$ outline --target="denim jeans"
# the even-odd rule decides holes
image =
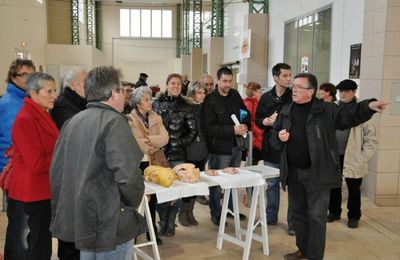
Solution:
[[[267,203],[266,208],[267,222],[269,223],[276,224],[278,221],[278,215],[280,204],[280,177],[275,177],[277,178],[273,178],[267,179],[267,185],[268,183],[267,192]],[[293,229],[292,216],[292,211],[290,205],[288,200],[287,221],[289,229]],[[279,169],[279,164],[272,163],[265,161],[264,160],[264,165]]]
[[[236,147],[232,147],[232,155],[209,154],[208,169],[223,169],[227,167],[239,167],[241,161],[242,151]],[[222,197],[221,186],[209,187],[210,194],[209,201],[210,212],[212,217],[220,217],[222,209],[221,203],[220,202]],[[232,197],[230,197],[229,204],[229,208],[231,209],[233,208],[232,203]]]
[[[91,251],[81,250],[80,253],[80,260],[132,260],[134,247],[134,243],[133,240],[131,240],[123,244],[117,246],[116,249],[109,251],[101,252]]]
[[[23,203],[10,199],[6,198],[8,204],[7,209],[8,226],[7,226],[5,246],[5,259],[25,259],[28,247],[27,237],[29,232],[28,221],[28,216],[25,212],[23,207]]]

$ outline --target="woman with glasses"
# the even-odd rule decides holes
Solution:
[[[162,118],[163,123],[169,134],[169,141],[165,148],[165,154],[172,168],[178,164],[186,161],[186,147],[191,143],[197,135],[196,123],[192,107],[187,100],[183,98],[181,94],[182,86],[182,80],[180,74],[171,74],[166,78],[167,90],[160,95],[158,99],[154,101],[153,108]],[[167,236],[175,236],[175,223],[176,215],[179,211],[180,201],[169,202],[158,204],[157,208],[160,218],[161,228],[160,233]]]
[[[48,113],[53,107],[57,96],[55,81],[51,76],[45,73],[36,72],[30,75],[27,80],[26,85],[26,91],[29,96],[24,99],[24,103],[16,118],[12,130],[12,142],[14,151],[13,158],[13,163],[10,175],[8,194],[9,201],[13,204],[21,205],[28,218],[29,233],[27,238],[28,242],[28,248],[24,259],[41,260],[50,259],[52,250],[51,234],[49,230],[51,218],[50,200],[51,196],[49,177],[49,170],[54,148],[59,132],[57,126]],[[11,212],[6,212],[9,217],[17,218],[22,217],[17,215],[11,216]],[[12,229],[11,224],[9,223],[8,229]]]
[[[144,155],[144,156],[140,164],[140,168],[143,172],[149,165],[149,155],[159,150],[167,144],[169,139],[168,133],[163,124],[162,119],[159,115],[152,110],[152,92],[149,87],[143,86],[134,90],[130,99],[130,104],[133,109],[129,115],[131,120],[130,124],[132,128],[132,131]],[[153,224],[153,227],[156,233],[157,244],[161,246],[162,242],[157,233],[156,219],[155,210],[157,202],[156,194],[151,194],[149,202],[149,206]],[[147,239],[150,240],[149,233],[147,234]]]

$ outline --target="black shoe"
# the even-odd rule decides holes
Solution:
[[[241,221],[246,220],[246,216],[243,214],[239,213],[239,217]],[[234,218],[234,216],[230,213],[228,213],[227,216],[229,218]]]
[[[353,228],[353,229],[357,228],[359,224],[359,220],[357,219],[349,219],[348,222],[348,226],[349,228]]]
[[[196,201],[202,205],[208,205],[209,203],[208,199],[204,196],[197,196]]]
[[[298,251],[284,255],[284,259],[289,260],[290,260],[307,259],[307,255],[303,254],[299,249]]]
[[[297,235],[296,234],[294,229],[289,227],[288,230],[288,235],[293,236]]]
[[[212,215],[211,220],[214,224],[214,225],[219,226],[220,224],[220,216],[217,217],[213,216]],[[227,224],[225,221],[225,226],[226,228]]]
[[[277,225],[277,222],[268,222],[267,220],[267,225]]]
[[[331,223],[337,220],[340,220],[340,214],[339,216],[332,214],[328,214],[327,218],[327,222],[330,223]]]

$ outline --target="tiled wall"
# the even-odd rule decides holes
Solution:
[[[360,94],[361,99],[365,98],[376,97],[385,101],[392,101],[392,85],[400,82],[400,0],[365,0],[365,6],[362,55],[361,64],[361,79],[360,84],[362,87]],[[380,144],[377,152],[370,164],[369,174],[365,180],[364,187],[367,192],[369,198],[373,200],[377,205],[387,206],[394,205],[400,205],[400,115],[395,115],[389,106],[383,114],[374,116],[378,131]]]

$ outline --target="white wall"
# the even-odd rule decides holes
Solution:
[[[172,15],[173,19],[172,23],[173,29],[172,33],[173,39],[152,39],[128,38],[122,39],[119,35],[119,12],[120,8],[146,8],[138,5],[126,5],[128,4],[118,5],[112,4],[108,5],[104,4],[102,8],[103,43],[104,63],[113,65],[121,70],[125,80],[136,82],[141,72],[149,74],[148,83],[150,85],[158,84],[163,89],[168,74],[181,71],[181,65],[180,60],[175,59],[176,55],[175,24],[176,11],[174,6],[167,8],[173,11]],[[153,9],[162,9],[167,7],[157,6],[152,6]]]
[[[0,2],[0,33],[1,37],[0,44],[0,95],[5,91],[6,84],[4,81],[6,78],[10,63],[16,58],[15,53],[15,49],[23,49],[22,42],[26,43],[25,50],[30,52],[33,62],[38,70],[39,66],[45,64],[45,48],[47,37],[45,22],[46,13],[45,2],[44,0],[42,4],[35,0],[4,0]]]
[[[331,48],[330,73],[330,81],[335,84],[348,77],[350,53],[350,44],[362,43],[363,22],[364,10],[364,0],[295,0],[269,0],[269,7],[270,14],[269,25],[269,30],[268,73],[268,86],[274,85],[270,71],[275,64],[284,60],[284,26],[285,22],[294,18],[307,14],[325,6],[332,4],[332,25]]]

